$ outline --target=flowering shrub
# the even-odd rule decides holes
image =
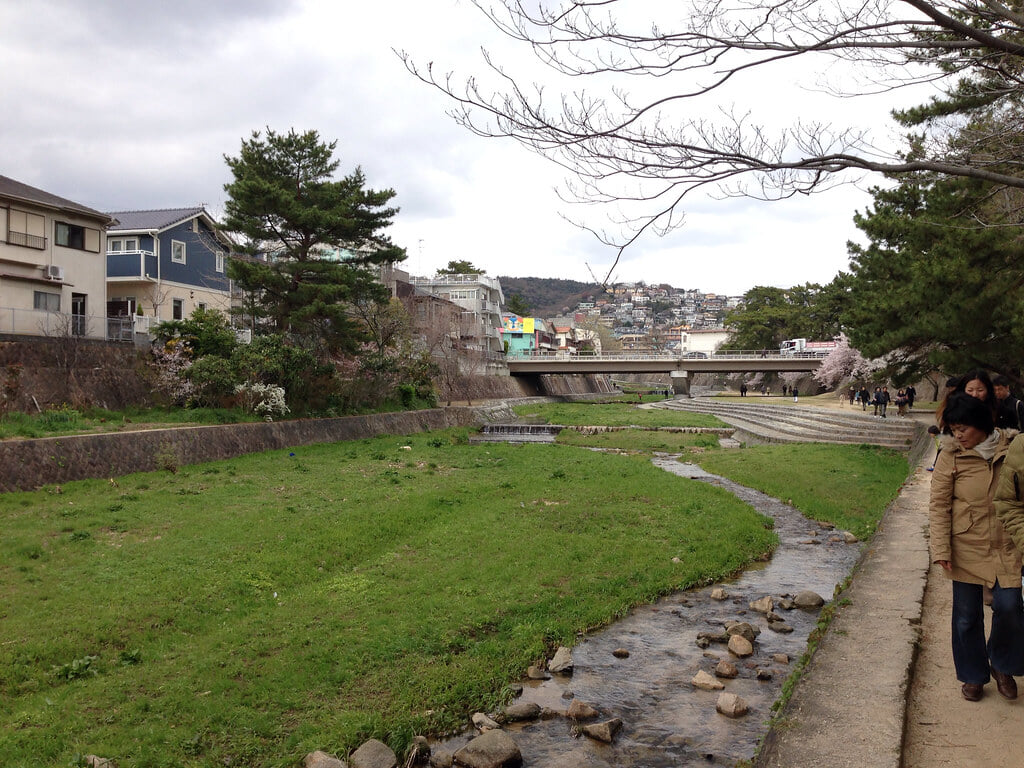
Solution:
[[[190,403],[196,392],[196,385],[188,378],[187,374],[192,364],[192,359],[185,345],[173,341],[166,344],[161,348],[154,346],[152,352],[157,369],[156,388],[170,400],[172,404],[184,406]]]
[[[271,420],[275,417],[286,415],[290,410],[285,401],[285,389],[279,386],[249,382],[235,386],[235,393],[239,396],[242,406],[247,410]]]

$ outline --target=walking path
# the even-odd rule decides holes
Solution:
[[[882,521],[861,562],[833,622],[797,686],[782,718],[767,739],[757,763],[760,768],[789,768],[819,766],[834,768],[1012,768],[1024,763],[1024,700],[1008,701],[999,696],[991,682],[981,702],[971,703],[962,698],[953,666],[950,642],[951,588],[941,569],[930,564],[927,545],[927,520],[932,452],[927,450]]]

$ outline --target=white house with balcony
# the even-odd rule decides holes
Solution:
[[[416,287],[460,306],[462,309],[458,332],[462,348],[468,351],[478,351],[493,360],[502,357],[504,351],[501,332],[502,326],[502,309],[504,299],[499,280],[483,274],[437,274],[432,277],[411,277],[410,282]]]
[[[113,220],[109,215],[67,199],[0,175],[0,333],[54,337],[71,335],[88,338],[104,339],[109,336],[105,315],[106,290],[105,269],[106,230]]]

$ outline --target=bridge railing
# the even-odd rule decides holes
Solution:
[[[564,360],[572,359],[602,361],[636,361],[651,360],[664,361],[668,360],[679,361],[691,360],[768,359],[819,359],[828,353],[812,352],[781,353],[777,350],[731,350],[708,353],[693,352],[685,353],[647,353],[613,352],[598,354],[583,352],[572,354],[562,351],[537,350],[525,351],[508,352],[507,360],[523,361]]]

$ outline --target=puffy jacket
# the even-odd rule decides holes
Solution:
[[[952,566],[951,578],[956,581],[993,586],[996,580],[1004,587],[1021,587],[1021,556],[1013,540],[996,515],[993,500],[1011,439],[1018,433],[1011,430],[1001,431],[996,451],[990,462],[972,449],[963,449],[956,440],[944,440],[932,475],[929,512],[931,561],[947,560]],[[1024,443],[1018,441],[1020,450],[1024,452]]]
[[[993,504],[996,514],[1007,533],[1011,537],[1020,553],[1024,553],[1024,434],[1021,434],[1012,441],[1007,452],[997,486]]]

